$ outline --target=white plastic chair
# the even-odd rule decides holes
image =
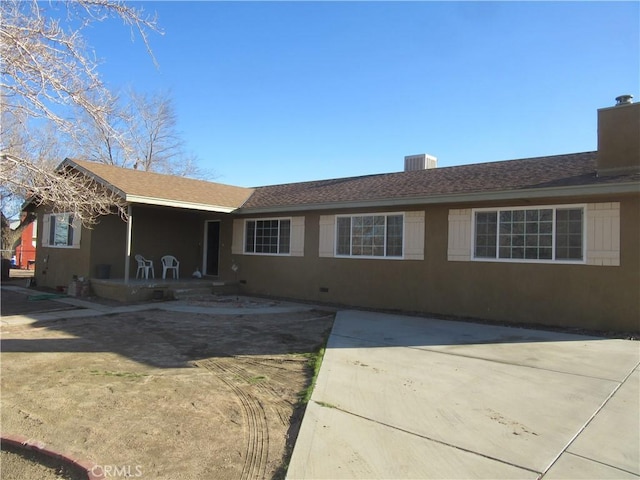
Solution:
[[[179,262],[174,256],[166,255],[161,258],[161,262],[163,267],[163,271],[162,278],[164,279],[166,278],[166,274],[168,270],[173,270],[173,278],[178,280],[179,276]]]
[[[149,273],[151,273],[151,278],[155,278],[155,274],[154,270],[153,261],[151,260],[147,260],[141,255],[138,254],[134,256],[137,262],[138,266],[136,275],[136,279],[140,277],[147,279],[149,278]]]

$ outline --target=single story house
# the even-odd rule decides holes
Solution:
[[[181,277],[189,276],[196,269],[215,281],[238,282],[243,293],[370,308],[512,322],[568,326],[603,330],[640,331],[640,104],[619,96],[618,105],[598,110],[598,151],[437,168],[434,159],[425,155],[405,157],[405,171],[253,188],[244,188],[69,159],[60,164],[90,176],[125,199],[130,215],[127,223],[115,215],[104,217],[92,230],[76,226],[71,215],[53,215],[39,208],[37,284],[53,286],[67,283],[73,275],[93,277],[100,265],[110,265],[110,277],[129,281],[136,275],[135,253],[154,260],[157,278],[160,256],[171,253],[181,261]]]

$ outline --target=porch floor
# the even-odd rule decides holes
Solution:
[[[92,292],[99,297],[125,302],[180,298],[192,294],[230,294],[237,293],[238,287],[236,283],[225,282],[215,277],[198,278],[166,279],[159,278],[151,279],[129,279],[126,283],[124,278],[104,279],[90,278]]]

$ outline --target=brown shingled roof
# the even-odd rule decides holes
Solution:
[[[124,193],[127,201],[230,212],[239,208],[243,212],[254,210],[264,211],[306,208],[395,201],[446,197],[550,188],[576,187],[635,182],[640,182],[640,175],[635,174],[601,177],[596,176],[597,152],[578,153],[448,167],[406,172],[380,174],[258,187],[253,189],[123,168],[92,162],[66,159],[63,165],[75,166],[91,174]]]
[[[171,205],[211,210],[231,211],[240,207],[255,189],[239,187],[189,178],[123,168],[100,163],[73,159],[68,159],[62,164],[77,168],[96,177],[103,182],[115,188],[124,194],[126,200],[135,203],[167,204]]]
[[[448,167],[406,172],[382,174],[259,187],[243,206],[243,210],[271,208],[290,206],[319,205],[430,197],[557,187],[563,187],[633,181],[638,182],[638,175],[601,178],[596,177],[596,152],[581,153]]]

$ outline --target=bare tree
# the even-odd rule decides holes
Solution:
[[[24,111],[18,111],[16,115],[8,110],[3,110],[0,125],[0,138],[2,138],[3,149],[13,152],[18,158],[27,159],[32,163],[52,171],[55,166],[54,159],[61,159],[64,145],[57,131],[51,123],[45,123],[41,126],[31,128],[28,133],[24,126],[28,120]],[[2,218],[1,250],[3,258],[9,258],[23,231],[35,217],[29,213],[21,213],[21,208],[25,198],[21,192],[4,182],[0,186],[0,199]],[[15,169],[11,168],[9,161],[5,162],[3,157],[2,162],[3,175],[10,175],[15,173]],[[11,230],[12,219],[19,220],[19,225]]]
[[[183,143],[176,130],[177,120],[171,99],[166,94],[158,94],[150,95],[131,92],[132,119],[131,128],[131,136],[133,143],[134,168],[145,170],[154,170],[164,172],[168,170],[171,159],[177,156],[183,148]]]
[[[129,88],[112,101],[112,110],[107,116],[111,129],[106,129],[86,116],[82,126],[83,132],[78,137],[76,150],[83,158],[124,167],[183,176],[204,177],[208,175],[198,167],[196,155],[187,152],[185,143],[177,126],[177,117],[170,92],[141,93]]]
[[[95,57],[83,41],[82,30],[93,23],[117,18],[141,37],[148,49],[147,34],[152,31],[158,31],[155,18],[147,16],[142,10],[115,0],[78,0],[45,3],[34,0],[1,0],[0,8],[1,107],[18,118],[26,119],[23,126],[28,131],[35,122],[50,122],[57,130],[73,137],[82,130],[78,128],[79,111],[106,132],[113,132],[113,138],[119,138],[108,118],[114,113],[112,99],[99,76]],[[34,202],[51,204],[55,211],[73,212],[75,217],[90,225],[102,213],[117,211],[125,217],[125,207],[114,194],[82,176],[71,172],[54,172],[48,163],[30,155],[2,135],[0,149],[0,177],[3,193],[32,198]],[[61,23],[59,12],[50,13],[47,9],[66,8],[68,26],[65,30]]]
[[[10,154],[3,154],[0,158],[2,169],[2,175],[12,179],[10,184],[4,184],[0,188],[0,198],[2,202],[2,218],[6,218],[4,211],[14,212],[20,220],[19,226],[11,231],[9,221],[2,223],[2,258],[8,258],[16,240],[20,237],[22,231],[35,218],[31,210],[24,215],[18,215],[22,204],[23,195],[14,192],[29,192],[28,196],[37,204],[45,202],[50,203],[54,211],[75,212],[86,226],[94,223],[101,215],[117,213],[124,217],[126,213],[124,202],[120,197],[97,182],[69,169],[56,172],[43,166],[48,162],[37,163],[25,161],[24,157],[16,157]]]
[[[25,112],[20,110],[14,112],[8,109],[3,109],[0,124],[0,137],[2,144],[3,153],[10,153],[20,158],[27,159],[32,163],[36,163],[52,170],[70,147],[68,139],[61,135],[55,124],[48,122],[41,122],[37,125],[29,119]]]
[[[104,119],[108,122],[108,127],[103,124],[96,122],[86,113],[81,114],[82,120],[74,137],[71,148],[78,157],[88,160],[123,167],[132,167],[129,159],[131,150],[130,139],[128,135],[130,120],[129,113],[120,106],[120,96],[114,96],[109,102],[111,106]]]

